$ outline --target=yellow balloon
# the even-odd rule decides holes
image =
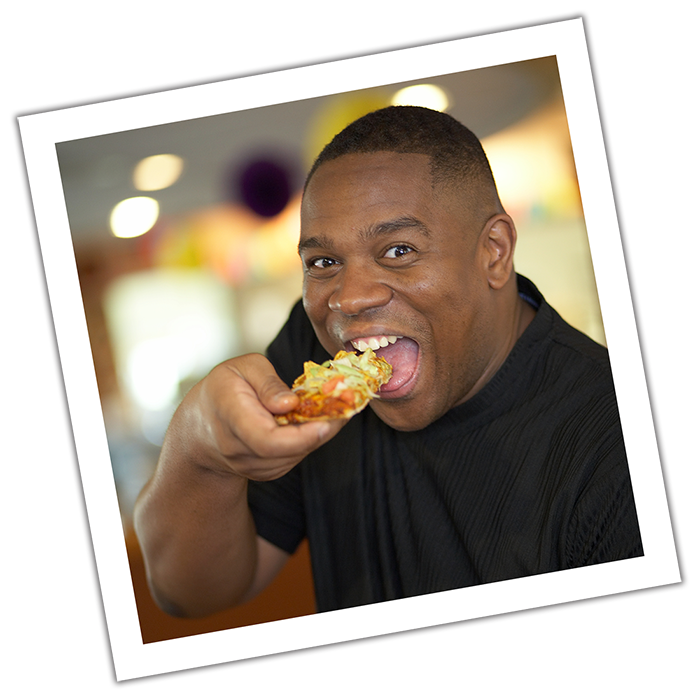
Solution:
[[[309,124],[305,156],[307,168],[310,168],[319,153],[332,138],[349,124],[367,113],[391,105],[391,94],[378,89],[363,91],[328,97]]]

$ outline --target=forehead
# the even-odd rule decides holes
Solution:
[[[428,155],[385,152],[367,154],[348,154],[323,164],[315,172],[306,189],[302,203],[302,224],[335,212],[363,209],[368,210],[378,206],[388,206],[429,205],[436,195],[432,188],[431,161]]]

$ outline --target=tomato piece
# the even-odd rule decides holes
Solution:
[[[322,393],[326,395],[330,394],[334,390],[338,383],[342,380],[342,376],[339,375],[332,378],[325,382],[322,386]]]
[[[351,389],[346,389],[339,396],[340,400],[349,405],[354,406],[355,402],[355,392]]]

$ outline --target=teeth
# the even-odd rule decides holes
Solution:
[[[363,352],[369,348],[375,351],[379,349],[395,343],[402,336],[393,336],[381,336],[368,338],[366,341],[362,340],[352,341],[353,347],[358,351]]]

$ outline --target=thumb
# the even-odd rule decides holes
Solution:
[[[252,354],[239,358],[241,361],[237,368],[238,373],[247,381],[256,393],[260,402],[269,411],[276,414],[288,412],[296,407],[299,401],[297,396],[281,379],[277,374],[272,364],[262,355]]]

